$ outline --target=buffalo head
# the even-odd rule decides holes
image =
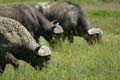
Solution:
[[[93,28],[89,29],[87,34],[83,35],[84,39],[89,43],[87,44],[93,44],[97,42],[100,42],[101,38],[102,38],[103,32],[100,28]]]
[[[32,66],[36,69],[40,69],[41,71],[42,68],[47,66],[47,64],[50,64],[50,57],[51,53],[50,49],[46,46],[43,45],[37,48],[35,53],[37,53],[37,55],[35,55],[31,63]]]
[[[62,27],[61,24],[60,26],[58,22],[54,21],[51,22],[52,27],[48,30],[50,31],[46,31],[48,32],[44,34],[44,38],[49,42],[51,46],[55,44],[54,43],[59,39],[57,39],[58,37],[56,36],[61,36],[63,33],[64,32]]]

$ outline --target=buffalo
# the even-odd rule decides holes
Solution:
[[[78,36],[82,37],[90,44],[94,44],[96,42],[100,42],[101,38],[102,40],[102,35],[103,33],[101,29],[100,28],[96,28],[92,27],[87,19],[85,14],[80,5],[69,1],[54,1],[50,2],[45,2],[36,4],[34,7],[39,10],[39,12],[43,13],[43,14],[47,19],[51,21],[56,19],[63,28],[64,32],[63,39],[64,41],[67,37],[69,41],[70,42],[74,42],[74,36]]]
[[[53,22],[51,22],[42,15],[38,10],[34,8],[34,6],[28,4],[20,3],[1,3],[0,6],[0,16],[7,17],[14,19],[18,21],[27,28],[27,29],[32,35],[38,44],[39,42],[39,37],[42,36],[51,44],[54,43],[55,40],[54,35],[59,35],[63,33],[63,30],[61,26],[53,20]]]
[[[36,69],[40,69],[40,71],[43,67],[47,66],[48,63],[50,63],[50,57],[51,53],[50,49],[46,46],[45,45],[41,45],[37,43],[36,42],[27,29],[17,21],[9,18],[4,17],[0,17],[0,73],[3,73],[7,64],[11,64],[16,70],[19,66],[19,64],[18,60],[22,60],[28,63]]]

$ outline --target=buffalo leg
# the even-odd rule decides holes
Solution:
[[[6,66],[5,55],[5,54],[0,53],[0,76],[4,71]]]
[[[18,69],[19,65],[19,63],[17,59],[10,53],[7,52],[6,54],[6,58],[7,62],[14,66],[15,69]]]
[[[71,43],[75,42],[74,41],[73,32],[71,30],[68,34],[68,41]]]
[[[6,64],[0,64],[0,73],[1,75],[4,71],[6,66]]]

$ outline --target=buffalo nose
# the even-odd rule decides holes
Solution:
[[[46,62],[46,64],[50,64],[52,62],[50,60]]]
[[[50,60],[48,61],[43,63],[43,66],[46,66],[51,63]]]

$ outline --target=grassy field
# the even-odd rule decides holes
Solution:
[[[30,65],[23,62],[21,62],[18,72],[15,72],[12,66],[11,65],[7,65],[5,72],[1,77],[0,75],[0,80],[120,80],[120,34],[120,0],[80,0],[81,1],[82,4],[81,5],[86,13],[88,18],[92,25],[96,27],[100,27],[104,32],[103,38],[103,42],[100,44],[96,44],[93,46],[89,46],[82,38],[76,37],[75,38],[75,42],[72,44],[70,44],[66,41],[60,45],[56,45],[56,47],[53,51],[52,49],[52,64],[50,64],[48,68],[45,68],[41,71],[37,71],[33,69]],[[36,3],[40,1],[38,0],[18,0],[18,2]],[[16,0],[8,0],[4,1],[0,0],[0,2],[16,2]],[[45,40],[42,39],[41,42],[46,43]],[[76,0],[74,1],[80,1],[78,0]]]

